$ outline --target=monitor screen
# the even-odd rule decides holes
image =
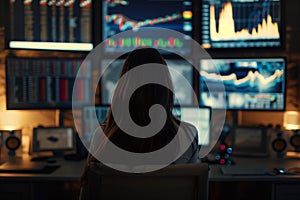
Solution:
[[[110,104],[115,88],[121,72],[122,67],[125,61],[123,58],[116,60],[108,66],[103,74],[101,81],[101,104]],[[175,104],[178,104],[178,99],[185,105],[193,105],[193,93],[194,91],[186,89],[181,83],[178,79],[178,75],[170,70],[172,80],[175,92]],[[193,68],[191,64],[185,60],[177,59],[166,59],[167,65],[171,68],[175,70],[183,76],[189,83],[193,88]],[[102,60],[102,66],[106,66],[110,60]]]
[[[264,0],[260,1],[254,0],[237,0],[233,1],[217,0],[202,0],[202,18],[201,43],[203,48],[237,48],[270,47],[278,47],[282,46],[282,40],[283,38],[282,33],[285,26],[283,24],[283,17],[282,9],[283,0]]]
[[[286,87],[285,83],[286,75],[286,60],[283,58],[242,58],[238,59],[214,59],[213,62],[206,60],[200,60],[200,104],[214,108],[222,108],[237,110],[266,110],[281,111],[285,109],[285,93]],[[224,84],[225,92],[220,92],[219,88],[220,84]],[[219,81],[214,77],[217,74],[221,75]]]
[[[110,106],[108,105],[103,105],[101,106],[87,106],[83,107],[82,114],[82,132],[83,136],[81,138],[84,142],[84,144],[89,144],[96,129],[99,125],[99,123],[102,124],[105,122]],[[95,110],[97,119],[94,119],[93,116],[94,108]]]
[[[75,133],[74,128],[70,127],[47,127],[45,128],[34,128],[33,130],[32,147],[32,152],[40,152],[53,151],[51,152],[68,151],[75,150],[76,146],[76,137]]]
[[[106,43],[105,52],[110,53],[114,53],[118,52],[125,53],[133,47],[144,46],[151,46],[156,48],[163,47],[167,48],[171,50],[175,48],[180,49],[183,54],[189,53],[190,47],[188,42],[192,36],[192,29],[193,31],[192,20],[193,15],[192,8],[192,0],[154,0],[143,0],[145,1],[137,0],[116,1],[114,0],[102,0],[103,3],[102,8],[103,19],[102,30],[102,36],[103,40],[124,31],[131,30],[138,34],[139,29],[145,27],[155,27],[171,29],[183,33],[189,37],[183,38],[173,38],[168,36],[160,35],[159,38],[154,38],[152,34],[139,36],[122,36],[112,39],[107,40]],[[185,39],[185,42],[180,40]]]
[[[209,107],[184,107],[180,106],[182,107],[175,107],[173,110],[173,114],[180,120],[191,124],[194,125],[197,130],[198,134],[198,144],[202,146],[209,146],[210,142],[210,132],[211,112],[211,108]]]
[[[180,106],[182,107],[175,107],[173,110],[174,117],[175,116],[183,121],[191,124],[195,126],[198,132],[198,141],[199,145],[209,145],[210,139],[209,135],[210,133],[210,129],[211,109],[208,107],[187,107]],[[94,106],[96,107],[88,106],[83,108],[83,131],[85,140],[91,139],[95,131],[97,126],[104,123],[108,113],[110,106],[108,105],[104,105],[100,106]],[[93,119],[93,109],[95,109],[97,120]]]
[[[76,98],[72,99],[73,86],[74,84],[77,73],[81,66],[83,59],[76,58],[72,59],[38,58],[24,58],[8,57],[6,61],[6,87],[7,109],[72,109],[72,100],[76,103],[76,106],[80,106],[90,104],[91,100],[91,87],[92,67],[89,62],[85,62],[84,71],[77,79],[77,84]]]
[[[92,27],[93,23],[92,6],[91,0],[68,0],[64,1],[48,0],[15,0],[10,2],[10,33],[9,48],[26,49],[59,50],[84,51],[90,51],[93,47],[93,34]]]

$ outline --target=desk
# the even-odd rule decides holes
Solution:
[[[274,176],[268,175],[244,176],[224,175],[221,172],[221,167],[218,165],[210,165],[209,180],[210,184],[209,195],[209,199],[244,199],[242,200],[253,199],[257,200],[261,199],[266,200],[270,199],[279,200],[283,199],[286,200],[300,199],[300,175],[278,175]],[[279,168],[283,168],[287,169],[291,167],[300,166],[300,160],[293,159],[259,158],[248,158],[234,157],[237,166],[246,167],[262,167],[266,168],[271,171],[276,167]]]
[[[85,165],[85,160],[77,162],[75,161],[67,161],[63,159],[58,159],[56,164],[62,165],[57,170],[50,174],[12,174],[0,173],[0,199],[16,199],[20,200],[51,199],[76,199],[79,194],[79,180]],[[283,175],[271,176],[267,175],[259,176],[241,176],[223,175],[220,170],[220,165],[210,165],[209,180],[209,199],[214,200],[218,199],[259,200],[279,200],[283,199],[285,200],[300,199],[300,175]],[[235,160],[237,166],[254,167],[264,167],[271,170],[276,167],[289,168],[289,167],[300,166],[300,160],[290,159],[251,158],[245,158],[237,157],[233,159]]]
[[[50,174],[41,174],[35,173],[31,174],[9,173],[0,173],[0,199],[21,200],[59,199],[74,199],[78,198],[79,192],[79,181],[85,165],[86,161],[67,161],[63,159],[57,159],[56,165],[62,166]]]

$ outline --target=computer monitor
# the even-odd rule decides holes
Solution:
[[[84,144],[89,144],[97,127],[105,122],[110,106],[108,105],[102,105],[100,106],[87,106],[83,107],[82,112],[82,136],[81,138],[84,142]],[[95,109],[97,119],[93,118],[93,113]]]
[[[73,127],[38,127],[33,129],[32,147],[32,151],[33,153],[44,152],[51,152],[55,155],[65,154],[64,153],[64,152],[71,151],[75,151],[76,149],[76,136],[75,131]]]
[[[7,57],[6,62],[6,87],[7,109],[72,109],[72,100],[77,106],[90,105],[91,101],[91,97],[92,67],[88,61],[81,66],[83,59],[77,58],[63,58],[65,59],[57,58],[43,58],[21,57]],[[72,99],[72,95],[75,78],[77,81],[77,89],[75,92],[75,98]],[[78,71],[82,66],[82,72],[79,77],[76,78]]]
[[[116,34],[129,30],[133,31],[138,35],[134,36],[130,35],[125,35],[107,40],[105,50],[106,53],[125,53],[133,47],[146,46],[150,46],[158,48],[162,46],[171,50],[175,48],[185,54],[189,53],[190,49],[189,42],[192,36],[193,27],[192,23],[193,15],[192,0],[185,0],[181,1],[175,0],[170,0],[166,1],[160,0],[153,1],[147,0],[146,1],[134,0],[119,1],[115,0],[102,0],[103,4],[102,5],[102,38],[105,40]],[[187,38],[168,37],[170,36],[161,35],[157,38],[153,36],[153,30],[139,38],[139,28],[150,27],[165,28],[177,31],[187,35]]]
[[[200,94],[199,99],[200,105],[209,106],[213,108],[236,110],[256,110],[283,111],[285,107],[286,79],[286,60],[283,58],[237,58],[233,59],[226,59],[200,60],[200,74],[199,78],[200,88]],[[220,90],[222,83],[225,89],[224,91]],[[215,78],[215,74],[219,75],[220,79]]]
[[[125,61],[124,59],[117,59],[112,63],[108,66],[103,74],[101,81],[101,104],[110,104],[115,88],[121,72],[122,67]],[[194,91],[184,87],[178,79],[178,75],[170,70],[172,80],[174,88],[175,94],[175,104],[179,104],[179,98],[183,105],[193,105],[193,95]],[[167,65],[171,68],[175,70],[185,78],[193,89],[193,67],[188,61],[181,59],[166,59]],[[104,67],[108,64],[109,60],[102,60],[102,66]]]
[[[173,114],[180,120],[191,124],[195,126],[198,132],[198,144],[202,146],[208,146],[210,142],[210,129],[211,111],[211,107],[203,107],[181,106],[182,107],[176,106],[173,110]],[[108,105],[103,105],[99,106],[94,106],[96,107],[88,106],[83,108],[83,127],[82,125],[84,137],[87,141],[91,139],[95,131],[97,126],[104,123],[106,119],[110,106]],[[93,119],[93,110],[95,109],[97,119]]]
[[[211,112],[211,108],[209,107],[195,107],[189,106],[191,107],[183,106],[179,107],[175,106],[173,110],[173,114],[180,120],[191,124],[194,125],[197,130],[198,134],[198,144],[201,146],[209,146],[210,144],[210,132]]]
[[[285,27],[283,18],[284,14],[283,11],[284,9],[283,0],[274,0],[252,1],[239,0],[231,1],[209,0],[203,0],[202,3],[201,33],[200,37],[201,43],[203,48],[251,48],[274,47],[283,47],[283,35]]]
[[[19,0],[10,1],[9,11],[10,27],[9,33],[10,37],[8,43],[9,48],[18,49],[29,49],[52,50],[86,51],[89,51],[93,49],[93,11],[92,0],[71,0],[67,1],[45,0],[29,0],[23,1]]]

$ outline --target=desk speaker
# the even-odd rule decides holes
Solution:
[[[12,131],[0,131],[2,138],[1,152],[1,156],[15,156],[16,154],[20,154],[22,153],[21,146],[21,130],[14,130]]]

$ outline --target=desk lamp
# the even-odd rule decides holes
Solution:
[[[299,132],[300,126],[300,119],[299,112],[297,111],[286,111],[284,114],[283,125],[286,130],[293,131],[293,134],[290,139],[290,143],[294,148],[294,152],[287,152],[286,155],[288,157],[293,157],[300,158],[300,136]]]

